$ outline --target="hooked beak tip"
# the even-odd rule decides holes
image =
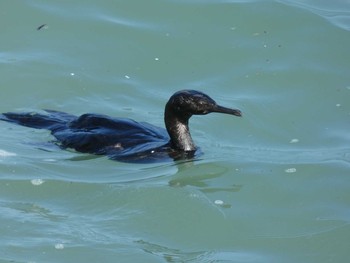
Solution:
[[[233,115],[240,117],[242,117],[242,112],[241,111],[236,109],[236,111],[235,109]]]
[[[241,111],[237,109],[233,109],[224,107],[218,105],[214,111],[213,112],[223,113],[232,115],[240,117],[242,117],[242,113]]]

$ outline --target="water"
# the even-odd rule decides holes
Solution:
[[[91,112],[131,118],[163,127],[163,106],[173,92],[185,88],[203,90],[224,106],[237,107],[243,111],[243,118],[215,114],[191,118],[192,136],[205,154],[193,163],[129,164],[111,161],[106,158],[64,151],[47,142],[53,139],[48,132],[0,122],[0,262],[92,262],[347,262],[350,237],[350,150],[349,146],[350,112],[349,100],[350,96],[350,5],[348,1],[174,1],[31,1],[3,1],[0,10],[2,40],[0,44],[1,90],[0,111],[31,111],[49,108],[76,114]]]

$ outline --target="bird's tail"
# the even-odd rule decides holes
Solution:
[[[66,125],[69,121],[74,119],[76,116],[71,115],[61,112],[46,110],[47,114],[33,113],[13,113],[11,112],[0,114],[0,120],[18,124],[24,126],[39,129],[47,129],[52,131],[58,128]]]

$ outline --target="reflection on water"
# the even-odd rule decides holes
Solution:
[[[169,182],[169,186],[176,187],[193,186],[199,188],[202,192],[207,193],[213,193],[223,191],[233,192],[237,192],[241,189],[242,185],[231,184],[231,186],[217,187],[213,187],[210,183],[213,179],[218,178],[227,173],[234,175],[228,167],[221,166],[215,163],[204,163],[188,162],[186,163],[182,163],[177,165],[178,171],[176,175],[172,176],[172,178]]]
[[[229,251],[201,251],[195,252],[177,249],[170,248],[163,246],[147,242],[147,241],[140,240],[135,242],[137,244],[147,253],[158,256],[163,259],[167,262],[212,262],[261,262],[269,259],[254,253],[243,252]]]
[[[312,12],[325,18],[339,27],[345,29],[349,31],[350,29],[350,3],[347,1],[338,0],[332,1],[327,1],[309,0],[305,1],[297,0],[276,0],[279,2],[290,5],[299,7],[307,10]]]

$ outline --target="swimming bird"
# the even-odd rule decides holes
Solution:
[[[165,107],[164,118],[166,129],[158,127],[145,122],[137,122],[131,119],[125,118],[115,118],[104,115],[96,114],[84,114],[78,117],[67,113],[50,110],[45,110],[45,114],[37,113],[13,113],[11,112],[0,114],[0,120],[6,121],[33,128],[50,130],[52,135],[57,139],[56,143],[63,149],[71,148],[79,152],[100,155],[107,155],[110,159],[127,162],[156,162],[169,160],[188,159],[194,157],[198,149],[194,143],[189,130],[189,120],[192,115],[205,115],[213,112],[222,113],[238,116],[242,116],[241,110],[228,108],[218,105],[214,100],[207,95],[199,91],[193,90],[182,90],[173,94],[170,98]]]

